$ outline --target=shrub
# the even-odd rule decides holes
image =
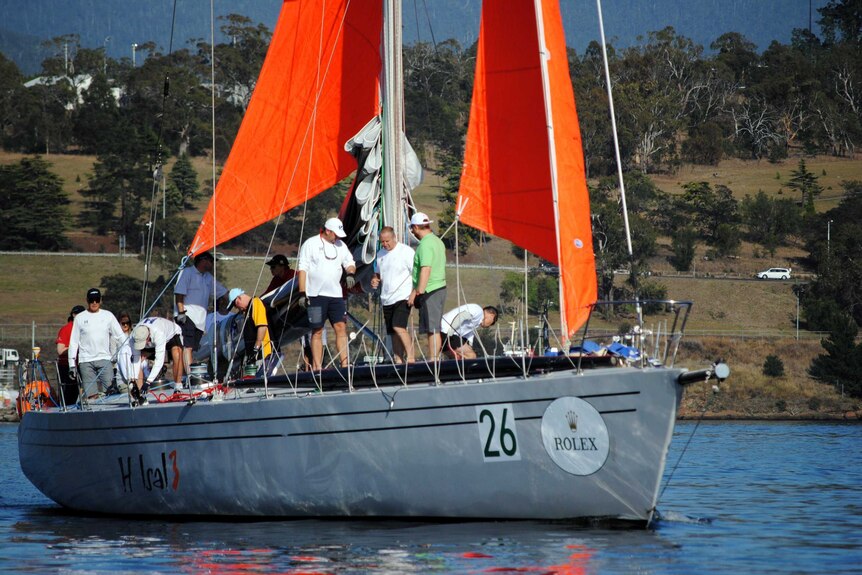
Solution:
[[[779,377],[783,376],[785,372],[783,363],[781,359],[775,355],[768,355],[764,362],[762,370],[763,375],[770,377]]]

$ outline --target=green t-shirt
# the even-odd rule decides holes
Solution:
[[[418,246],[415,253],[412,273],[413,287],[417,289],[421,267],[430,267],[431,271],[425,292],[430,292],[442,288],[446,286],[446,276],[445,272],[446,260],[445,247],[441,239],[431,232],[423,237]]]

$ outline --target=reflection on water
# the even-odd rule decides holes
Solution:
[[[528,572],[579,575],[596,572],[593,542],[602,538],[605,552],[613,551],[615,540],[645,548],[662,544],[653,533],[641,530],[627,533],[622,540],[614,533],[531,522],[467,523],[429,524],[425,523],[353,521],[185,522],[132,521],[80,516],[45,508],[26,511],[11,527],[8,540],[13,543],[17,566],[20,570],[39,571],[74,565],[89,571],[130,571],[234,574],[245,573],[393,573]],[[6,560],[0,560],[0,567],[10,568]]]
[[[678,426],[667,468],[675,474],[660,503],[662,518],[653,530],[619,530],[539,522],[485,522],[429,523],[394,521],[161,521],[83,516],[64,512],[45,499],[22,476],[17,463],[16,426],[0,424],[0,449],[7,454],[0,462],[0,572],[212,573],[221,574],[487,573],[610,574],[649,573],[823,573],[859,573],[862,555],[862,425],[775,423],[701,423],[679,466],[676,458],[695,427],[692,423]]]

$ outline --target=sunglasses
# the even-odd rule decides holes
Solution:
[[[120,324],[125,326],[129,326],[131,325],[129,321],[121,321]]]
[[[87,299],[87,303],[99,303],[101,302],[101,298],[97,298],[89,297]]]

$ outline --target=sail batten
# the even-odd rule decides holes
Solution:
[[[461,215],[461,222],[512,242],[560,266],[566,337],[583,324],[597,293],[589,207],[581,142],[558,2],[486,0],[483,4],[473,96],[459,197],[461,202],[468,201]],[[544,78],[542,57],[547,58]]]
[[[189,251],[195,253],[211,248],[274,218],[320,193],[347,176],[355,169],[355,161],[343,146],[368,120],[379,112],[378,81],[381,66],[380,51],[382,9],[381,0],[286,0],[283,5],[255,90],[212,199]]]

